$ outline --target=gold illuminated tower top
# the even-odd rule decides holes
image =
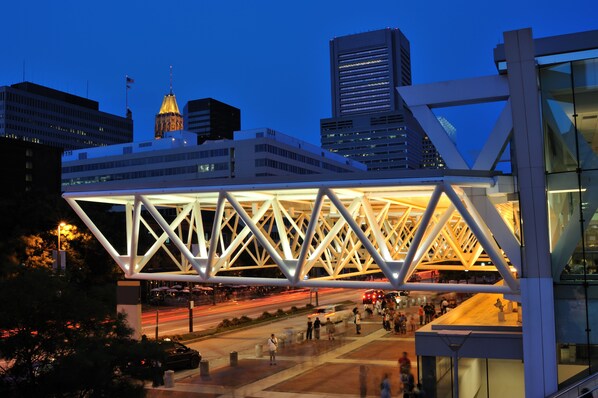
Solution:
[[[159,139],[163,138],[165,132],[180,130],[183,130],[183,117],[180,112],[172,87],[172,65],[170,68],[170,90],[169,94],[165,95],[160,109],[155,119],[155,139]]]

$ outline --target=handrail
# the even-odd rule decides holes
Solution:
[[[598,373],[595,373],[572,385],[549,396],[546,398],[580,398],[593,397],[593,393],[598,390]],[[582,391],[585,387],[588,391]],[[591,395],[585,395],[589,393]]]

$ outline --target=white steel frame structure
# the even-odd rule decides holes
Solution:
[[[124,272],[127,278],[197,282],[281,285],[312,287],[334,286],[435,291],[490,292],[517,294],[519,289],[515,274],[520,271],[519,233],[517,204],[506,199],[513,188],[511,178],[503,176],[443,176],[435,177],[370,180],[343,180],[243,186],[182,187],[101,192],[66,193],[65,198]],[[114,203],[123,207],[127,233],[126,253],[118,252],[114,243],[97,227],[84,210],[82,202]],[[498,271],[505,283],[501,285],[410,283],[408,278],[418,270],[473,270]],[[162,248],[177,266],[175,272],[143,273],[146,263]],[[239,271],[258,270],[275,267],[279,270],[278,277],[238,276]],[[154,242],[147,251],[140,253],[138,245],[140,233],[152,234]],[[388,282],[365,281],[363,277],[381,272]],[[174,209],[177,217],[167,222],[160,209]],[[250,264],[238,260],[243,252],[252,259]],[[210,232],[205,225],[208,218],[211,224]],[[174,245],[166,245],[167,238]]]

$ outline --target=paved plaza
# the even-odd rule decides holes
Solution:
[[[393,396],[400,391],[399,372],[397,361],[403,351],[407,352],[413,366],[412,371],[417,381],[414,333],[396,335],[383,329],[380,317],[375,316],[362,320],[362,334],[357,336],[353,322],[337,324],[337,333],[334,340],[328,340],[324,332],[319,340],[307,340],[297,341],[298,332],[302,330],[307,317],[303,316],[256,327],[249,330],[233,332],[189,345],[200,350],[205,360],[209,361],[209,375],[202,375],[199,368],[175,373],[175,386],[155,388],[148,385],[148,397],[190,397],[194,398],[229,397],[281,398],[304,397],[342,397],[355,396],[380,397],[379,385],[385,373],[389,375]],[[276,365],[270,365],[265,343],[270,332],[285,339],[278,352]],[[233,349],[239,357],[237,366],[230,366],[230,353]],[[264,345],[262,356],[256,348],[257,343]],[[293,336],[293,342],[289,342],[289,336]],[[417,311],[413,308],[407,312]]]

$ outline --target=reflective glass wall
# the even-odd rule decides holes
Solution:
[[[555,284],[555,310],[559,365],[559,383],[576,375],[598,372],[598,59],[588,59],[540,67],[539,71],[542,100],[543,125],[545,137],[545,151],[552,271]]]

